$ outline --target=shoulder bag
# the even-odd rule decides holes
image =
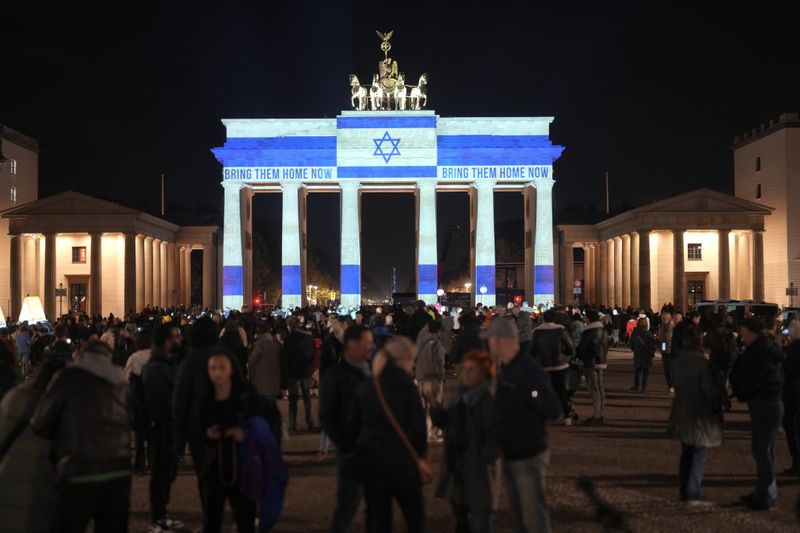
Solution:
[[[416,463],[422,485],[427,485],[433,482],[434,478],[434,470],[430,458],[420,456],[409,440],[405,432],[398,422],[388,405],[385,398],[377,376],[373,376],[373,382],[377,397],[383,411],[397,435]]]

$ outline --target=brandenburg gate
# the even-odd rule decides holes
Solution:
[[[494,191],[518,190],[524,195],[525,294],[532,306],[554,301],[553,223],[552,214],[553,164],[564,148],[550,143],[549,127],[554,117],[442,117],[424,108],[427,102],[427,75],[420,76],[418,85],[407,85],[395,62],[389,55],[391,33],[379,34],[384,57],[370,87],[362,87],[356,76],[350,76],[353,110],[343,111],[336,118],[310,119],[223,119],[228,135],[224,145],[212,150],[223,167],[224,209],[223,254],[223,307],[238,308],[252,299],[252,196],[259,192],[282,193],[282,307],[291,308],[305,305],[306,221],[306,197],[309,192],[339,192],[341,215],[341,304],[348,309],[361,305],[360,194],[371,192],[414,192],[416,199],[416,285],[419,299],[435,304],[439,287],[436,224],[436,191],[467,191],[470,198],[470,275],[475,302],[494,306],[496,290],[494,213]]]

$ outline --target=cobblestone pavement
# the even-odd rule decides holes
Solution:
[[[779,505],[774,511],[757,513],[735,506],[738,496],[751,491],[755,481],[755,466],[750,454],[749,423],[744,404],[736,404],[726,418],[725,443],[710,452],[704,484],[706,496],[716,504],[708,508],[688,508],[677,501],[677,469],[680,447],[665,431],[671,398],[666,393],[660,362],[656,361],[651,377],[650,390],[643,394],[629,392],[632,381],[632,365],[627,353],[618,350],[612,358],[606,376],[607,392],[605,426],[593,427],[552,425],[550,429],[552,457],[548,480],[548,492],[555,531],[603,531],[596,518],[596,508],[575,485],[580,478],[592,479],[600,499],[622,513],[631,532],[674,531],[690,527],[693,532],[704,531],[770,532],[798,531],[798,519],[794,512],[800,491],[800,479],[779,476]],[[276,532],[325,532],[330,519],[335,487],[335,472],[332,460],[319,464],[313,460],[318,444],[318,434],[300,433],[286,441],[285,453],[290,469],[290,480],[284,512]],[[195,479],[189,468],[183,468],[174,487],[171,513],[187,523],[187,528],[200,529],[201,521]],[[147,531],[147,477],[135,479],[132,500],[131,532]],[[444,500],[434,499],[429,487],[425,499],[430,532],[453,530],[449,507]],[[501,496],[501,507],[495,520],[495,532],[513,531],[505,500]],[[780,434],[776,448],[777,472],[790,465],[785,440]],[[591,402],[584,389],[573,397],[582,419],[591,414]],[[363,520],[360,513],[353,532],[363,531]],[[441,454],[441,445],[434,445],[432,452],[436,460]],[[287,402],[281,402],[281,408],[286,416]],[[402,532],[401,523],[395,529]]]

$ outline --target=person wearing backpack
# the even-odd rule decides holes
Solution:
[[[731,376],[731,385],[739,401],[747,402],[751,420],[752,442],[752,450],[757,470],[757,485],[753,492],[742,496],[741,500],[752,510],[768,510],[776,505],[778,494],[776,479],[774,473],[774,451],[776,432],[782,420],[784,408],[782,400],[782,392],[784,379],[783,366],[783,353],[773,337],[765,332],[763,322],[756,318],[746,318],[740,324],[740,334],[746,350],[736,360]]]
[[[438,433],[431,422],[430,411],[432,407],[441,404],[442,400],[445,371],[445,349],[440,339],[441,321],[435,320],[428,323],[419,333],[417,339],[417,360],[414,373],[426,417],[428,440],[439,440]]]

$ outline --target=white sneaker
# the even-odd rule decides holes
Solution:
[[[565,416],[564,422],[565,426],[572,426],[573,424],[573,420],[571,416],[567,416],[566,418]]]
[[[687,499],[686,504],[691,507],[699,507],[701,508],[706,507],[710,507],[714,505],[712,501],[702,500],[688,500]]]

